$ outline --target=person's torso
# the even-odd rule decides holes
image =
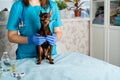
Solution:
[[[40,12],[40,11],[44,13],[46,12],[49,13],[52,8],[50,5],[47,9],[45,9],[40,6],[34,6],[30,5],[27,7],[26,8],[23,4],[22,7],[20,20],[22,20],[23,18],[24,26],[20,27],[19,28],[20,35],[25,36],[29,36],[34,34],[40,30],[41,26],[40,17],[39,18]],[[54,26],[52,25],[55,20],[53,14],[54,16],[54,12],[52,12],[52,15],[50,19],[52,19],[50,21],[52,22],[49,23],[49,27],[52,33],[54,32]],[[54,11],[53,9],[52,11]]]
[[[41,27],[40,20],[40,16],[39,18],[40,12],[41,10],[43,13],[48,12],[46,13],[51,12],[49,11],[53,8],[50,6],[46,9],[45,9],[40,6],[34,6],[30,5],[27,7],[26,7],[22,4],[22,0],[21,2],[19,2],[21,6],[21,10],[20,11],[21,15],[18,17],[20,17],[20,21],[23,20],[24,24],[24,26],[20,27],[19,28],[19,32],[21,36],[29,36],[33,35],[39,31]],[[17,59],[25,58],[28,57],[28,58],[37,56],[36,47],[35,45],[27,44],[18,44],[17,55]],[[54,26],[52,25],[55,20],[53,14],[54,16],[54,12],[52,12],[52,15],[50,19],[51,19],[51,22],[49,23],[49,27],[52,33],[54,32]],[[52,54],[56,54],[56,46],[53,46]],[[53,4],[52,1],[51,4]]]

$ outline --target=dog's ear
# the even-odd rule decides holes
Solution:
[[[49,13],[51,17],[52,13],[52,8]]]

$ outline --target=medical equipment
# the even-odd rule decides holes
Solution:
[[[2,76],[2,61],[0,61],[0,79]]]
[[[19,28],[21,28],[25,26],[25,25],[24,18],[25,20],[24,12],[24,8],[25,8],[23,4],[23,6],[21,18],[19,25]]]
[[[10,71],[11,63],[10,64],[10,59],[8,55],[8,52],[3,52],[3,54],[1,58],[3,71],[6,72],[6,71]]]
[[[12,73],[16,72],[16,67],[15,60],[13,60],[11,64],[11,71]]]
[[[23,27],[25,27],[25,16],[24,12],[25,10],[25,6],[23,5],[22,13],[21,18],[19,24],[19,29]],[[51,6],[50,4],[50,8],[51,10]],[[48,12],[47,10],[46,12]]]
[[[12,77],[16,78],[17,80],[21,80],[21,78],[25,76],[25,73],[23,72],[18,73],[14,72],[13,74],[12,72]]]

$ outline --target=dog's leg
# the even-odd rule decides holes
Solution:
[[[49,61],[48,54],[48,49],[45,49],[45,59],[48,59]]]
[[[43,52],[43,50],[41,46],[39,46],[38,49],[38,59],[37,64],[41,64]]]
[[[49,52],[48,51],[49,60],[50,64],[54,64],[52,57],[52,46],[48,46]]]

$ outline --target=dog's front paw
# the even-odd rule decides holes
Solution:
[[[41,64],[40,60],[38,63],[37,61],[37,64]]]
[[[50,64],[54,64],[54,62],[50,62]]]

